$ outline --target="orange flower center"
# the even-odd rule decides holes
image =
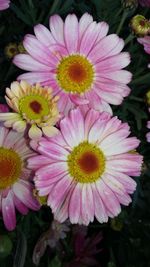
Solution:
[[[83,171],[84,172],[88,174],[91,174],[99,169],[100,162],[99,162],[97,157],[96,156],[93,152],[88,151],[84,153],[83,153],[79,159],[78,158],[78,163],[80,167]]]
[[[86,78],[87,80],[87,73],[83,66],[79,64],[81,63],[78,62],[76,62],[72,64],[68,69],[68,75],[69,75],[71,80],[77,83],[85,82],[84,81]]]
[[[0,148],[0,189],[3,189],[8,187],[11,185],[20,177],[22,164],[21,161],[20,157],[14,150],[1,147]]]
[[[105,169],[105,157],[103,153],[99,148],[99,147],[94,144],[89,143],[85,141],[76,146],[68,157],[68,169],[70,174],[77,182],[84,183],[90,183],[94,182],[101,177],[101,176]]]

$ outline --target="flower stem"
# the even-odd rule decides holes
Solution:
[[[136,37],[132,34],[130,34],[125,40],[125,45],[126,45]]]
[[[46,24],[50,16],[54,14],[56,11],[57,9],[58,11],[58,8],[61,3],[61,1],[59,0],[54,0],[51,8],[49,12],[44,21],[44,24]]]
[[[57,7],[59,4],[60,0],[54,0],[53,4],[50,11],[50,15],[52,15],[55,11]]]
[[[118,34],[119,36],[119,34],[126,19],[128,14],[126,11],[124,11],[119,25],[117,29],[116,34]]]

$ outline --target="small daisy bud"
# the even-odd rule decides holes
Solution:
[[[111,228],[115,231],[121,231],[123,227],[123,225],[122,221],[118,218],[115,218],[111,220]]]
[[[130,23],[131,28],[135,35],[140,36],[144,36],[150,33],[150,21],[145,18],[145,17],[141,15],[137,15],[133,17]]]
[[[9,43],[5,48],[4,52],[6,56],[8,59],[12,59],[14,56],[18,54],[18,48],[16,43]]]
[[[22,42],[21,41],[18,45],[18,52],[21,53],[26,53],[26,51],[24,47]]]
[[[146,94],[146,101],[149,107],[150,105],[150,89]]]
[[[138,6],[138,0],[122,0],[122,4],[124,9],[132,10],[137,8]]]

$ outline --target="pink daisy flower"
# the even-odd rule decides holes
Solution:
[[[10,2],[10,0],[0,0],[0,10],[4,10],[8,8],[9,8]]]
[[[146,36],[143,38],[138,38],[138,42],[144,46],[144,49],[146,53],[150,54],[150,36]]]
[[[12,230],[16,227],[16,222],[15,207],[21,213],[25,215],[28,211],[28,208],[35,210],[39,209],[39,205],[37,201],[32,194],[33,186],[30,181],[31,170],[27,169],[26,162],[28,158],[36,154],[27,146],[26,141],[21,133],[18,133],[12,130],[9,131],[6,127],[0,126],[0,214],[2,214],[3,220],[5,225],[8,230]]]
[[[35,170],[35,185],[41,197],[47,195],[47,203],[51,208],[56,220],[63,222],[69,217],[71,223],[88,224],[93,221],[95,216],[100,223],[107,222],[109,217],[117,216],[121,210],[120,204],[127,205],[131,202],[131,197],[128,195],[133,193],[136,187],[136,182],[129,176],[136,176],[140,175],[142,160],[142,156],[134,151],[139,144],[139,140],[135,137],[128,137],[130,133],[128,124],[122,123],[117,117],[113,117],[109,114],[104,112],[100,113],[92,109],[84,115],[79,108],[71,111],[68,116],[60,121],[60,131],[56,136],[49,138],[43,138],[37,145],[34,140],[30,143],[41,155],[30,158],[28,167]]]
[[[139,4],[142,6],[150,7],[150,0],[139,0]]]
[[[35,36],[30,34],[26,35],[23,44],[28,54],[18,54],[14,59],[14,64],[21,68],[30,72],[23,74],[18,77],[19,80],[23,79],[33,84],[39,82],[43,85],[49,85],[53,87],[54,93],[60,96],[59,105],[59,110],[65,114],[76,105],[80,105],[87,104],[88,106],[100,111],[106,111],[111,112],[110,104],[118,105],[122,103],[123,99],[131,92],[127,85],[131,80],[131,73],[122,69],[130,64],[130,55],[126,52],[121,52],[124,46],[124,41],[115,34],[107,35],[109,28],[108,24],[104,22],[96,23],[90,15],[86,13],[78,20],[74,14],[66,16],[65,22],[57,15],[50,17],[50,31],[44,26],[40,24],[34,27]]]
[[[146,36],[143,38],[139,38],[137,39],[139,43],[143,45],[144,47],[145,52],[149,54],[150,54],[150,36]],[[150,64],[148,66],[150,69]]]

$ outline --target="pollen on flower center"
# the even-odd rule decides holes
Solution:
[[[26,118],[28,118],[30,120],[42,119],[43,116],[47,116],[49,113],[49,104],[48,100],[44,97],[40,95],[27,95],[20,99],[19,104],[19,108],[22,114],[24,114]]]
[[[67,92],[78,93],[83,93],[90,89],[92,85],[94,78],[94,70],[93,66],[90,61],[85,58],[84,56],[78,55],[70,55],[70,56],[63,58],[58,65],[57,70],[57,80],[62,89]]]
[[[0,147],[0,189],[2,189],[6,188],[11,185],[19,178],[20,178],[22,164],[21,159],[17,153],[11,149]]]
[[[85,142],[80,143],[77,147],[76,146],[68,157],[68,167],[70,175],[78,182],[83,183],[91,183],[95,181],[100,178],[105,169],[105,157],[102,151],[94,144],[89,143],[85,141]]]

